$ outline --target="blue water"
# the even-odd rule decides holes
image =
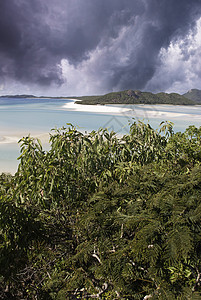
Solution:
[[[173,130],[182,132],[190,125],[201,126],[201,106],[184,106],[162,105],[117,105],[123,108],[127,107],[131,109],[131,113],[122,113],[121,115],[96,113],[69,110],[63,106],[71,100],[59,99],[26,99],[0,98],[0,172],[15,172],[17,168],[18,163],[16,159],[19,155],[19,146],[16,139],[13,141],[5,142],[5,137],[10,136],[19,138],[25,135],[41,134],[50,132],[52,128],[65,126],[66,123],[71,123],[79,128],[82,132],[96,130],[103,126],[122,134],[129,132],[129,121],[132,122],[133,118],[143,120],[150,123],[154,128],[158,128],[161,121],[167,120],[172,121],[175,125]]]
[[[74,111],[68,111],[62,106],[71,100],[43,99],[9,99],[0,99],[0,130],[2,126],[8,128],[15,128],[15,130],[22,130],[26,129],[27,132],[34,132],[38,131],[43,132],[48,132],[53,128],[57,127],[61,127],[67,123],[71,123],[76,126],[80,127],[81,130],[86,130],[88,131],[100,128],[101,127],[113,127],[114,130],[121,131],[119,127],[118,121],[110,123],[112,119],[111,115],[106,115],[93,113]],[[127,117],[123,116],[118,116],[119,123],[121,119],[122,127],[127,123]]]

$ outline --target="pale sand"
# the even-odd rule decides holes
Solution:
[[[116,106],[102,105],[87,105],[75,104],[76,99],[69,99],[73,101],[68,103],[63,106],[63,110],[105,114],[122,116],[141,119],[141,120],[146,119],[148,120],[157,118],[163,120],[172,120],[172,121],[181,119],[187,121],[200,121],[201,115],[199,114],[190,114],[175,112],[165,111],[165,105],[164,110],[162,105],[151,106],[149,105],[139,105],[135,106],[129,105],[120,105]],[[23,137],[30,135],[26,130],[27,129],[18,131],[18,130],[11,128],[4,128],[0,127],[0,150],[2,154],[0,162],[0,172],[10,172],[13,174],[16,172],[19,161],[17,161],[17,158],[20,154],[20,145],[18,145],[18,141]],[[31,132],[31,137],[38,138],[40,139],[44,148],[48,149],[49,145],[49,133],[35,132]],[[194,108],[196,111],[197,107]],[[5,156],[5,152],[7,153]]]
[[[95,113],[110,114],[124,114],[132,110],[130,108],[120,107],[114,107],[103,105],[87,105],[77,104],[74,102],[79,100],[69,99],[74,101],[64,104],[63,107],[64,109],[69,110],[78,111]]]
[[[6,131],[6,135],[1,135],[0,138],[0,157],[1,155],[0,164],[0,174],[3,172],[7,173],[11,173],[13,176],[17,170],[19,162],[17,159],[20,155],[20,143],[18,146],[18,141],[23,137],[25,137],[29,135],[25,132],[18,132],[14,133],[15,135],[7,133]],[[39,134],[34,134],[30,136],[34,138],[39,138],[42,144],[44,150],[48,150],[50,146],[49,141],[50,136],[49,133],[37,133]]]
[[[132,111],[138,116],[138,118],[143,117],[148,119],[151,118],[160,118],[160,119],[165,121],[170,119],[175,120],[182,119],[186,121],[188,120],[192,120],[194,119],[199,120],[201,119],[201,115],[197,114],[188,114],[180,112],[168,112],[160,110],[151,110],[153,111],[148,110],[147,111],[146,108],[143,110],[134,110]]]
[[[24,133],[20,132],[21,133],[16,133],[15,135],[7,133],[5,134],[7,135],[0,135],[0,145],[3,144],[17,144],[21,138],[25,137],[29,135],[25,132]],[[49,142],[49,137],[50,137],[49,133],[34,133],[36,134],[31,134],[31,137],[40,139],[41,142],[46,144],[47,143]]]
[[[181,113],[177,112],[163,111],[162,105],[155,105],[157,106],[152,105],[150,111],[150,105],[137,105],[136,107],[132,105],[120,105],[116,106],[104,105],[88,105],[76,104],[75,101],[80,101],[76,99],[69,99],[73,101],[67,103],[63,105],[63,109],[69,111],[76,111],[103,114],[124,116],[132,118],[144,119],[148,119],[159,118],[162,120],[169,120],[182,119],[186,121],[189,120],[200,120],[201,116],[196,114],[190,115],[192,114]],[[29,133],[24,130],[19,131],[5,128],[1,128],[0,133],[0,145],[7,144],[17,144],[20,139],[25,136],[28,136]],[[39,138],[41,142],[47,144],[49,141],[49,132],[47,133],[36,132],[32,132],[30,137]]]
[[[114,115],[118,115],[130,117],[147,118],[163,118],[163,120],[178,118],[191,119],[200,119],[200,115],[194,115],[196,114],[191,115],[189,114],[172,112],[168,112],[161,110],[162,105],[160,106],[155,106],[153,105],[151,106],[153,110],[150,110],[150,105],[142,105],[142,109],[139,109],[140,105],[137,105],[138,109],[133,108],[133,106],[129,105],[114,106],[104,105],[84,105],[75,103],[75,101],[80,101],[76,99],[69,99],[73,101],[63,105],[63,109],[70,111],[76,111],[85,112],[96,113]]]

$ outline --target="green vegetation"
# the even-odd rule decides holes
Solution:
[[[37,98],[37,97],[33,95],[28,95],[25,94],[21,95],[8,95],[0,96],[0,98]]]
[[[170,93],[170,94],[162,92],[160,93],[154,94],[150,92],[142,92],[138,90],[130,90],[115,92],[110,93],[105,95],[91,96],[83,96],[79,97],[75,96],[69,97],[51,97],[43,96],[37,97],[33,95],[12,95],[0,96],[0,98],[35,98],[66,99],[75,99],[79,100],[75,103],[88,105],[103,104],[101,105],[108,104],[161,104],[184,105],[193,105],[201,103],[201,90],[193,89],[186,93],[186,94],[182,95],[175,93]]]
[[[154,94],[150,92],[142,92],[137,90],[135,91],[131,90],[127,90],[125,91],[115,92],[100,96],[89,96],[79,97],[79,99],[83,101],[80,101],[76,103],[83,104],[137,104],[163,104],[184,105],[193,105],[196,103],[192,100],[188,99],[185,97],[176,93],[166,94],[168,93],[162,93]]]
[[[198,103],[199,105],[201,102],[201,90],[195,89],[191,89],[191,90],[184,94],[183,96]]]
[[[33,99],[31,98],[36,99],[47,99],[45,98],[50,99],[67,99],[76,98],[74,97],[56,97],[44,96],[40,96],[30,95],[25,94],[21,95],[8,95],[0,96],[0,98],[18,98],[31,99],[29,98]]]
[[[71,125],[53,131],[50,137],[51,146],[49,151],[44,151],[39,140],[35,140],[29,136],[21,139],[21,152],[19,168],[14,176],[2,174],[0,180],[0,299],[126,299],[179,299],[200,299],[201,295],[201,169],[201,127],[190,126],[184,133],[174,133],[172,123],[162,123],[157,131],[152,129],[150,125],[135,121],[130,126],[130,133],[119,138],[112,132],[102,129],[84,135]]]

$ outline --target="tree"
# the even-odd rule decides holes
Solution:
[[[50,150],[44,151],[40,142],[28,136],[21,140],[21,152],[19,168],[14,176],[0,175],[0,198],[0,284],[1,288],[0,299],[95,299],[195,299],[200,297],[201,249],[200,233],[201,193],[201,168],[200,164],[201,142],[201,129],[191,126],[183,133],[174,133],[172,123],[162,123],[159,129],[155,130],[148,124],[141,122],[133,122],[130,127],[130,133],[118,138],[115,133],[102,129],[84,135],[70,124],[50,134]]]

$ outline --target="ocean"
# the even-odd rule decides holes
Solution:
[[[119,134],[125,134],[129,132],[129,122],[133,122],[133,118],[136,120],[142,120],[150,123],[153,128],[157,129],[161,121],[172,121],[174,124],[174,132],[179,131],[183,132],[189,125],[201,126],[201,106],[185,106],[163,105],[110,105],[104,106],[100,105],[91,107],[87,106],[73,104],[73,100],[59,99],[38,99],[0,98],[0,172],[11,172],[12,174],[16,172],[18,164],[17,158],[20,154],[20,146],[18,143],[19,139],[28,135],[39,137],[44,145],[44,147],[48,147],[49,134],[53,128],[60,128],[70,122],[82,132],[89,132],[103,127],[113,130]]]

